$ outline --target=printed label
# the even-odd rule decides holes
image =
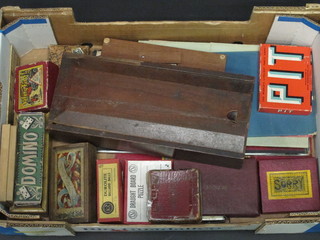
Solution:
[[[19,88],[19,109],[24,109],[37,106],[40,106],[44,104],[43,73],[43,65],[39,65],[24,69],[23,69],[18,72],[18,76],[19,82],[18,84]]]
[[[260,49],[260,98],[259,103],[261,111],[277,113],[296,114],[308,114],[311,112],[312,76],[311,53],[311,49],[307,47],[286,46],[263,44]]]
[[[285,171],[267,172],[268,190],[268,197],[270,200],[281,199],[285,199],[308,198],[313,198],[312,189],[311,174],[310,170],[300,170],[298,171]]]
[[[75,149],[58,151],[56,155],[58,171],[56,176],[57,178],[57,200],[56,204],[57,210],[58,215],[63,219],[70,218],[77,218],[84,217],[83,202],[83,197],[82,195],[83,191],[82,174],[81,163],[83,160],[84,155],[83,148],[77,148]]]
[[[44,113],[30,113],[26,114],[20,114],[18,117],[18,128],[17,151],[17,163],[15,183],[15,188],[14,205],[40,205],[42,198],[42,187],[43,169],[44,133],[45,135],[44,117]]]
[[[108,164],[99,164],[98,169],[98,174],[99,182],[98,180],[99,196],[99,204],[100,202],[99,211],[99,218],[119,218],[119,195],[118,168],[118,164],[114,163]]]
[[[127,163],[128,165],[126,189],[127,193],[126,205],[126,222],[137,222],[141,223],[148,222],[147,211],[147,175],[148,171],[153,170],[160,170],[171,169],[171,161],[128,161]]]

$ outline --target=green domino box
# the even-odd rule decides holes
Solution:
[[[43,170],[44,150],[45,128],[45,117],[44,113],[36,112],[33,113],[29,112],[18,114],[17,124],[18,122],[17,151],[17,160],[15,180],[14,201],[14,206],[36,206],[41,204],[43,189]]]

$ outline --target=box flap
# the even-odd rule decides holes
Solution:
[[[33,49],[45,48],[52,44],[57,44],[50,22],[48,18],[35,18],[31,19],[19,19],[12,23],[6,26],[1,32],[6,36],[9,41],[15,48],[19,56],[22,56],[28,52]]]

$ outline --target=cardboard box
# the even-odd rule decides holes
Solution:
[[[262,44],[260,48],[260,70],[259,93],[259,111],[264,112],[286,114],[293,114],[308,115],[312,110],[312,62],[311,47],[305,47],[270,44]]]
[[[76,45],[87,42],[100,46],[105,36],[109,37],[128,40],[155,40],[160,39],[164,40],[231,43],[236,42],[241,42],[245,44],[260,44],[265,42],[272,23],[276,15],[295,15],[304,16],[318,22],[320,21],[320,4],[307,4],[306,6],[298,7],[254,7],[251,17],[248,21],[170,21],[148,22],[128,22],[80,23],[75,21],[72,9],[68,8],[34,9],[21,9],[17,7],[5,7],[1,9],[2,15],[0,22],[1,26],[14,21],[21,17],[47,16],[53,28],[58,45]],[[73,230],[77,232],[145,231],[205,231],[228,230],[256,230],[260,233],[300,233],[313,230],[320,222],[318,217],[298,217],[288,218],[288,214],[280,214],[276,215],[263,215],[257,218],[230,218],[230,223],[217,224],[163,225],[132,225],[112,224],[104,225],[96,223],[84,224],[68,224],[60,222],[29,222],[0,220],[0,233],[16,234],[31,235],[67,235],[73,234]],[[46,46],[38,44],[35,50],[24,56],[18,51],[20,58],[24,61],[41,48],[54,44],[50,41],[50,32],[42,36],[46,38],[39,40],[48,42]],[[43,58],[38,60],[46,60],[44,53]]]
[[[122,176],[122,172],[120,160],[116,159],[98,159],[97,162],[97,212],[98,222],[102,223],[105,222],[123,222],[123,193]]]
[[[35,111],[39,111],[48,112],[51,104],[56,83],[59,70],[57,65],[49,61],[44,61],[31,64],[25,65],[17,67],[16,70],[15,88],[14,92],[15,96],[15,111],[18,112]]]
[[[50,207],[49,211],[51,220],[56,220],[65,221],[73,223],[90,222],[96,221],[96,187],[91,187],[96,185],[96,173],[95,169],[96,157],[96,148],[92,145],[88,143],[77,143],[54,147],[52,151],[52,156],[50,164],[50,170],[51,174],[50,179]]]

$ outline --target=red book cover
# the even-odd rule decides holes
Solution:
[[[129,160],[124,162],[125,163],[124,174],[124,224],[145,224],[149,223],[147,213],[148,188],[147,187],[147,173],[152,170],[172,170],[172,160]]]
[[[310,47],[291,46],[283,45],[262,44],[260,47],[260,72],[259,95],[259,111],[263,112],[289,114],[309,115],[312,110],[312,66],[311,62],[312,56]]]
[[[15,112],[30,111],[39,111],[48,112],[51,104],[59,70],[59,67],[53,63],[48,61],[43,61],[32,64],[20,66],[16,68],[15,83],[14,89],[15,101]]]
[[[314,158],[303,158],[299,159],[286,159],[264,160],[260,160],[259,163],[260,181],[261,189],[262,209],[263,213],[291,212],[304,211],[314,211],[320,209],[318,179],[317,160]]]
[[[98,159],[97,162],[97,210],[98,222],[123,222],[123,195],[122,172],[121,165],[119,159]]]
[[[260,196],[258,178],[258,169],[256,159],[243,159],[243,167],[240,169],[235,169],[188,161],[180,160],[174,160],[174,170],[194,168],[199,169],[201,178],[202,204],[202,215],[207,216],[217,215],[234,216],[257,216],[260,212]]]
[[[150,222],[161,222],[184,223],[195,223],[201,221],[201,201],[200,197],[201,195],[199,170],[195,169],[189,169],[187,170],[180,170],[174,171],[166,170],[153,170],[148,173],[148,217]]]

